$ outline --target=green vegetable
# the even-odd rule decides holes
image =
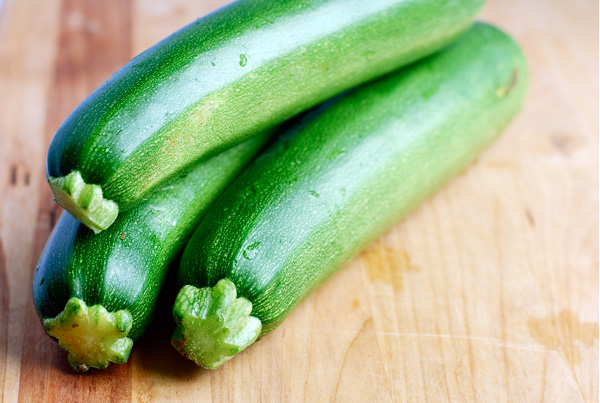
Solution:
[[[149,324],[169,264],[182,249],[203,214],[223,189],[259,151],[271,135],[270,131],[253,138],[197,166],[186,175],[176,178],[128,211],[119,216],[111,228],[96,235],[67,213],[63,214],[46,246],[34,275],[33,292],[35,306],[47,333],[58,340],[61,346],[69,352],[69,361],[76,370],[85,371],[91,367],[106,368],[110,362],[121,363],[126,362],[134,340],[140,336]]]
[[[132,60],[78,106],[58,130],[48,151],[47,176],[57,202],[96,233],[108,228],[120,211],[125,211],[148,191],[183,169],[224,150],[341,92],[434,52],[449,44],[468,28],[484,0],[380,0],[374,1],[352,0],[247,0],[234,3],[183,28]]]
[[[229,325],[226,316],[203,308],[206,294],[215,300],[222,298],[221,306],[238,304],[234,297],[245,298],[252,307],[247,313],[261,322],[263,335],[274,329],[295,306],[361,250],[462,169],[499,134],[519,109],[524,98],[527,76],[524,58],[517,45],[504,33],[488,25],[477,24],[450,48],[411,67],[364,86],[320,107],[310,113],[248,167],[223,194],[203,219],[185,249],[178,275],[179,284],[185,285],[175,302],[174,317],[178,325],[172,342],[177,349],[200,365],[215,368],[258,338],[255,321],[249,319],[247,329]],[[237,339],[220,341],[217,336],[228,333],[242,335]],[[215,358],[215,348],[205,352],[202,347],[216,345],[221,354]],[[225,289],[220,281],[232,283]],[[199,292],[193,287],[205,287]]]

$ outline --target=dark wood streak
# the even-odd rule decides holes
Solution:
[[[9,175],[9,181],[11,186],[17,186],[19,181],[19,169],[17,165],[11,165]],[[30,183],[31,177],[30,172],[24,172],[26,173],[22,174],[23,178],[23,185],[27,187]]]
[[[48,100],[45,142],[48,146],[57,128],[73,109],[90,93],[132,57],[132,0],[63,0],[60,15],[60,28],[57,58]],[[68,365],[66,352],[45,334],[33,305],[31,302],[28,307],[26,329],[20,380],[19,401],[53,401],[68,402],[99,401],[119,402],[131,400],[131,365],[112,365],[105,371],[91,369],[86,375],[76,374]],[[38,259],[62,209],[55,204],[50,190],[44,180],[39,184],[40,202],[34,242],[34,262]],[[30,181],[25,175],[25,185]]]
[[[0,239],[0,386],[1,390],[5,390],[5,380],[8,355],[8,328],[9,296],[8,279],[6,269],[6,260],[1,237]]]
[[[9,182],[11,186],[17,186],[19,181],[19,170],[18,166],[14,164],[10,166],[9,177]],[[26,171],[23,175],[22,173],[23,181],[23,185],[27,187],[30,183],[31,177],[30,172]]]
[[[56,203],[52,203],[52,207],[54,207],[49,210],[49,228],[54,228],[61,214],[64,210],[57,204]]]
[[[12,165],[10,169],[10,182],[12,186],[16,185],[17,181],[17,167],[14,165]]]
[[[535,228],[535,220],[531,211],[527,208],[525,210],[525,214],[528,222],[532,228]]]

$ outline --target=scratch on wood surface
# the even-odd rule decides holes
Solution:
[[[430,333],[406,332],[365,331],[361,333],[372,334],[377,336],[407,338],[415,338],[442,339],[468,342],[476,344],[482,344],[505,349],[511,349],[538,352],[546,353],[554,349],[543,344],[506,342],[500,338],[482,336],[458,335]],[[321,329],[318,334],[328,335],[356,333],[354,331],[338,329],[331,331]],[[309,329],[299,327],[287,328],[293,331],[296,336],[303,335],[307,337],[313,332]]]
[[[349,352],[351,351],[353,346],[356,342],[358,338],[363,332],[366,326],[372,321],[372,317],[368,317],[363,323],[361,327],[358,332],[356,332],[353,338],[349,344],[345,352],[344,358],[338,375],[338,379],[335,388],[332,401],[336,401],[337,396],[340,383],[342,377],[341,375],[345,367]]]
[[[502,348],[541,352],[547,352],[551,349],[543,345],[527,343],[514,343],[506,342],[499,338],[495,338],[480,336],[460,336],[448,334],[407,333],[385,332],[377,332],[377,335],[401,337],[426,338],[433,338],[465,341],[489,345]]]

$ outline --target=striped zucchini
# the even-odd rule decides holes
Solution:
[[[92,230],[98,232],[110,226],[119,211],[127,210],[148,191],[183,169],[224,150],[317,104],[351,87],[386,73],[440,49],[454,40],[467,29],[484,0],[380,0],[374,1],[352,0],[241,0],[188,25],[132,60],[79,105],[59,128],[50,146],[47,162],[47,177],[57,202]]]
[[[201,222],[185,249],[178,275],[179,285],[184,285],[176,299],[173,314],[178,325],[171,342],[181,353],[207,368],[216,368],[262,335],[274,329],[294,307],[348,261],[462,169],[498,135],[520,108],[524,98],[527,76],[523,55],[512,39],[494,27],[477,23],[472,29],[446,50],[411,67],[361,87],[312,111],[255,161],[231,185]]]
[[[104,368],[111,362],[122,363],[127,360],[134,340],[140,336],[149,324],[160,289],[171,261],[182,249],[203,214],[221,191],[259,151],[271,135],[271,130],[253,138],[197,166],[186,175],[174,179],[130,210],[119,216],[111,228],[96,235],[66,212],[62,215],[45,248],[35,272],[33,286],[34,303],[46,332],[58,340],[61,346],[69,352],[68,359],[75,370],[84,371],[91,367]]]

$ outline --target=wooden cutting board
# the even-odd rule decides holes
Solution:
[[[45,154],[50,140],[60,123],[81,100],[131,58],[176,29],[222,5],[226,0],[5,0],[0,2],[0,246],[0,394],[5,402],[164,401],[470,401],[552,401],[563,402],[598,401],[598,2],[591,0],[490,0],[481,17],[509,31],[523,47],[530,63],[531,83],[526,106],[504,135],[471,166],[406,219],[383,236],[294,311],[285,324],[215,372],[201,369],[179,356],[168,344],[169,329],[164,325],[152,329],[136,345],[128,364],[78,376],[66,365],[66,354],[43,333],[31,301],[31,278],[38,256],[61,210],[54,204],[44,176]]]

